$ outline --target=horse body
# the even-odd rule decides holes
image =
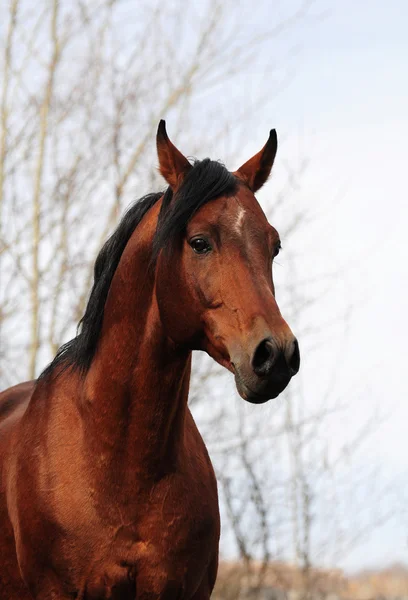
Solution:
[[[136,597],[148,592],[159,598],[175,598],[182,594],[192,598],[201,584],[207,595],[215,580],[219,525],[216,482],[207,452],[187,405],[190,370],[190,352],[176,350],[162,332],[156,304],[145,300],[153,294],[154,280],[145,281],[145,295],[140,293],[132,277],[122,287],[129,260],[136,272],[143,255],[130,242],[111,286],[111,295],[106,304],[105,330],[94,363],[84,380],[68,371],[40,381],[35,387],[28,407],[22,414],[23,401],[14,394],[20,417],[9,414],[9,440],[5,464],[8,502],[15,535],[20,567],[33,594],[44,594],[44,582],[39,578],[46,556],[47,572],[42,575],[49,581],[48,597],[68,598],[70,592],[85,598]],[[120,303],[116,292],[127,295],[128,302]],[[138,247],[143,237],[143,222],[139,228]],[[25,385],[22,390],[26,398],[33,390]],[[117,359],[126,356],[118,372]],[[195,573],[191,582],[185,573]],[[121,333],[119,338],[114,334],[118,326]],[[58,572],[58,580],[54,581],[53,572]],[[153,212],[148,220],[158,217]],[[153,229],[146,222],[145,229]]]
[[[166,198],[149,203],[134,232],[118,250],[120,236],[113,237],[100,264],[96,262],[94,287],[84,320],[82,337],[59,356],[41,379],[14,387],[0,395],[0,446],[1,470],[0,505],[0,600],[51,599],[208,600],[215,581],[218,561],[219,517],[216,480],[208,454],[187,405],[192,349],[204,349],[234,373],[241,396],[257,403],[279,394],[298,367],[298,346],[274,302],[269,250],[265,249],[266,220],[250,191],[243,185],[234,199],[227,196],[219,202],[205,202],[185,224],[187,231],[175,239],[171,251],[160,253],[153,269],[155,240]],[[192,167],[163,134],[158,140],[160,166],[174,193],[174,203],[185,171]],[[228,265],[245,255],[246,268],[214,283],[214,268],[223,273],[221,253],[211,267],[202,251],[203,231],[209,230],[224,248]],[[248,213],[257,225],[250,230],[250,239],[245,247],[237,243],[243,236],[242,220]],[[246,165],[241,174],[249,182],[253,170],[262,181],[270,174],[258,175],[263,165]],[[262,272],[255,286],[248,266],[258,262]],[[104,315],[90,326],[90,311],[99,314],[101,301]],[[248,309],[232,305],[246,293]],[[112,270],[103,296],[103,273]],[[97,344],[92,337],[92,327],[98,327]]]
[[[14,536],[7,514],[1,513],[2,538],[0,543],[2,562],[0,597],[9,600],[31,598],[22,584],[15,558],[15,536],[21,569],[34,597],[49,598],[127,598],[146,597],[164,597],[208,597],[215,580],[219,528],[216,483],[204,445],[189,412],[185,416],[185,444],[189,449],[188,456],[184,447],[179,447],[170,464],[157,464],[146,477],[137,472],[129,473],[129,464],[121,471],[123,457],[102,441],[96,445],[88,443],[92,433],[81,426],[77,439],[57,424],[61,418],[73,425],[78,418],[70,409],[44,422],[44,431],[31,413],[28,426],[22,415],[19,419],[11,417],[9,426],[2,429],[2,440],[7,441],[7,449],[3,448],[10,516],[14,526]],[[40,389],[31,406],[42,400]],[[92,466],[88,460],[90,449],[93,455]],[[187,578],[186,573],[193,573],[195,577]]]
[[[144,597],[143,592],[155,593],[154,597],[166,597],[166,590],[171,589],[170,599],[182,593],[194,598],[198,581],[208,595],[215,579],[219,527],[216,483],[204,445],[188,410],[181,407],[179,418],[185,421],[184,442],[171,452],[171,460],[151,458],[142,443],[139,455],[144,456],[149,472],[142,470],[139,460],[134,460],[134,471],[126,461],[129,439],[115,445],[95,437],[97,426],[88,428],[72,405],[67,410],[68,397],[61,397],[61,411],[56,407],[45,421],[36,407],[50,391],[39,386],[34,395],[27,418],[14,419],[9,428],[5,464],[5,473],[8,484],[7,492],[21,569],[33,594],[44,594],[44,581],[37,579],[40,572],[48,581],[47,597],[67,598],[78,589],[80,598],[109,598],[120,592],[120,598]],[[15,555],[9,523],[7,523],[8,536],[1,541],[1,557]],[[20,582],[14,596],[10,594],[10,581],[2,569],[1,581],[6,587],[2,598],[22,598]],[[11,569],[10,577],[17,571],[14,561],[2,568]],[[186,573],[194,573],[193,581],[186,578]],[[54,581],[53,572],[58,573],[58,581]],[[119,425],[118,434],[124,434]]]

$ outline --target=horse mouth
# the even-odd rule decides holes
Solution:
[[[274,378],[270,380],[266,381],[265,380],[261,381],[256,390],[248,385],[241,376],[238,370],[234,368],[235,381],[237,390],[240,396],[246,401],[252,404],[263,404],[278,397],[282,393],[289,383],[291,379],[291,376]]]
[[[246,401],[252,404],[263,404],[267,402],[272,399],[276,399],[283,390],[270,391],[265,394],[256,392],[248,388],[240,389],[237,385],[237,389],[242,398]]]

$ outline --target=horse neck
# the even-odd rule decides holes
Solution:
[[[163,328],[156,299],[154,270],[147,269],[151,256],[151,235],[144,239],[143,225],[148,228],[143,219],[135,235],[130,239],[113,278],[105,307],[103,324],[97,352],[85,380],[84,399],[85,406],[86,430],[92,452],[100,452],[116,472],[120,463],[138,477],[144,474],[150,477],[172,468],[183,442],[184,426],[190,378],[191,352],[178,349],[166,335]]]

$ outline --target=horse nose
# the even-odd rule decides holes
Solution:
[[[267,338],[258,344],[253,355],[251,363],[253,369],[256,374],[261,377],[264,377],[269,375],[276,361],[277,355],[277,350],[273,341],[271,338]]]
[[[300,364],[300,358],[299,345],[297,339],[293,337],[293,340],[286,345],[285,352],[285,356],[288,367],[292,376],[296,374],[299,370]]]
[[[291,377],[299,371],[300,361],[299,345],[295,337],[289,342],[287,342],[283,351],[279,349],[273,339],[269,337],[261,341],[256,348],[252,358],[251,364],[254,372],[260,377],[266,377],[270,375],[274,367],[279,367],[279,364],[285,371],[288,367]],[[285,362],[287,367],[285,367]]]

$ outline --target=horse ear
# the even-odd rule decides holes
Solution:
[[[245,180],[249,187],[254,193],[262,187],[269,177],[275,159],[277,148],[277,137],[276,130],[273,128],[270,132],[269,138],[264,147],[255,155],[240,167],[236,173],[240,177]]]
[[[159,161],[159,170],[170,186],[174,191],[179,187],[186,174],[192,167],[192,166],[185,156],[173,145],[168,136],[166,130],[165,121],[161,120],[158,127],[157,136],[157,149]]]

